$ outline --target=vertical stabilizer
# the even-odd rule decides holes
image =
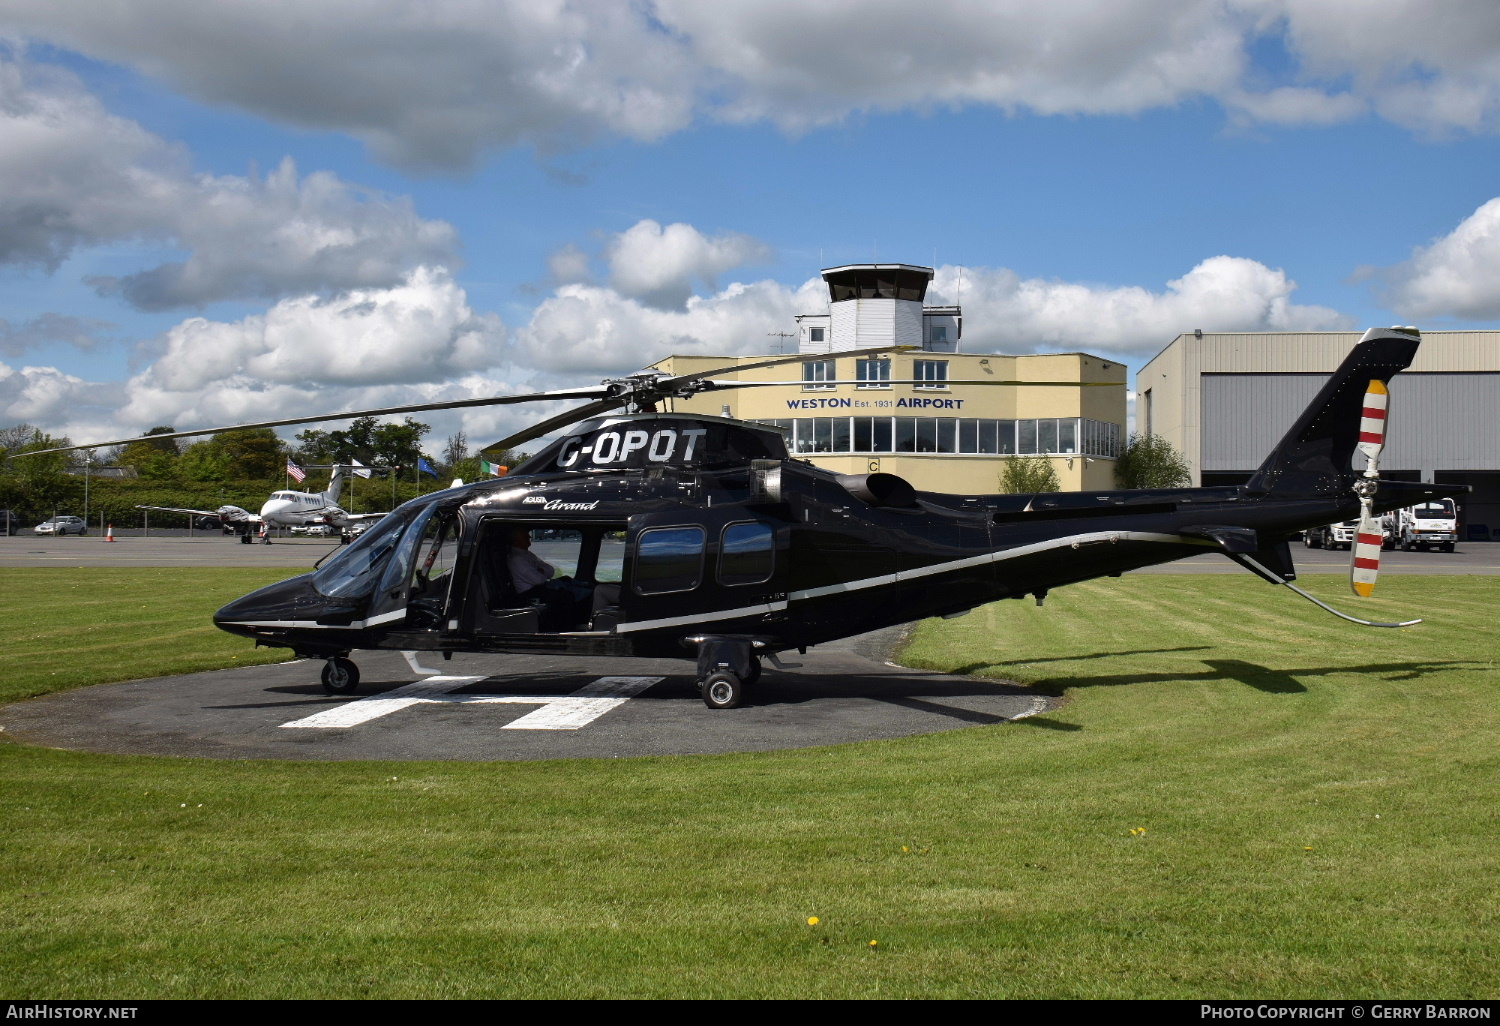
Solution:
[[[1420,335],[1415,328],[1369,329],[1245,487],[1247,492],[1292,497],[1321,498],[1350,495],[1356,476],[1351,463],[1360,443],[1366,393],[1375,381],[1380,384],[1382,395],[1392,376],[1410,365],[1420,345]]]
[[[323,495],[324,500],[327,505],[337,505],[341,495],[344,478],[345,469],[343,465],[334,464],[332,468],[330,483]]]

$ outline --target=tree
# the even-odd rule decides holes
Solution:
[[[34,436],[38,433],[38,429],[27,423],[21,423],[10,427],[0,429],[0,451],[7,455],[20,450],[25,446],[33,442]]]
[[[285,446],[270,428],[246,428],[223,432],[212,437],[207,444],[213,457],[224,460],[224,466],[228,476],[239,479],[261,479],[277,477],[284,471],[286,457]]]
[[[366,465],[413,467],[421,454],[421,438],[431,427],[407,417],[401,424],[379,424],[373,416],[355,419],[347,429],[332,431],[308,430],[296,435],[299,445],[295,455],[298,462],[309,464],[347,463],[355,458]]]
[[[19,425],[5,434],[4,442],[15,458],[3,460],[3,492],[16,498],[7,498],[7,502],[44,510],[63,500],[73,491],[76,483],[66,473],[70,454],[61,452],[35,456],[22,455],[32,451],[71,445],[67,437],[53,437],[29,425]],[[18,445],[14,444],[22,427],[30,429],[30,439]]]
[[[469,459],[470,453],[465,431],[460,430],[448,438],[444,451],[442,464],[449,469]]]
[[[1011,456],[1005,460],[1000,479],[1001,491],[1013,494],[1022,494],[1060,491],[1060,481],[1050,459],[1045,456]]]
[[[179,477],[186,480],[200,482],[220,482],[228,480],[231,475],[231,460],[229,455],[208,441],[201,441],[188,446],[177,461],[176,467]]]
[[[141,440],[124,445],[113,458],[118,465],[135,467],[141,477],[159,480],[175,478],[177,473],[176,466],[179,450],[176,439],[160,439],[155,441]],[[173,426],[155,426],[147,432],[147,436],[173,433]]]
[[[1186,486],[1191,483],[1191,471],[1186,457],[1166,439],[1158,435],[1132,434],[1116,463],[1115,474],[1117,483],[1123,488],[1168,488]]]

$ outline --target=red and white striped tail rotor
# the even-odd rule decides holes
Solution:
[[[1377,487],[1379,457],[1385,444],[1389,393],[1383,382],[1371,379],[1364,397],[1359,434],[1358,449],[1366,457],[1367,465],[1361,479],[1356,482],[1355,489],[1360,498],[1361,512],[1355,542],[1351,547],[1351,589],[1359,597],[1369,597],[1373,592],[1378,574],[1380,557],[1383,546],[1382,524],[1373,516],[1373,500]]]
[[[1367,516],[1360,519],[1351,557],[1351,587],[1355,594],[1361,597],[1369,597],[1373,592],[1378,572],[1383,540],[1381,526],[1378,520]]]

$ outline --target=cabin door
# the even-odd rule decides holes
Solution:
[[[784,525],[740,508],[661,513],[632,518],[627,540],[622,604],[628,621],[680,620],[685,626],[735,616],[760,617],[769,606],[785,602],[785,557],[790,535]]]

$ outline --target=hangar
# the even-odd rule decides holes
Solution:
[[[1295,332],[1217,333],[1197,331],[1179,335],[1137,373],[1137,424],[1142,432],[1160,434],[1184,452],[1191,464],[1195,485],[1234,484],[1245,482],[1361,336],[1359,332]],[[1500,539],[1500,330],[1423,331],[1423,342],[1413,366],[1392,380],[1388,442],[1381,460],[1382,477],[1473,486],[1473,494],[1456,497],[1461,509],[1460,533],[1469,541]]]

